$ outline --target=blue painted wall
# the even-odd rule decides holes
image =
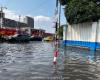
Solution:
[[[79,41],[67,40],[65,40],[63,41],[64,45],[69,46],[78,46],[82,47],[80,46],[90,48],[90,50],[96,50],[96,48],[100,48],[100,43],[95,42],[91,42]]]

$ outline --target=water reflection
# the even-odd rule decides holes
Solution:
[[[69,80],[99,80],[100,78],[99,74],[100,76],[100,68],[99,70],[100,66],[100,59],[99,61],[100,57],[100,56],[98,52],[83,50],[75,48],[73,49],[72,47],[71,49],[69,48],[65,49],[64,48],[64,53],[65,57],[64,61],[65,59],[64,63],[63,78],[66,80],[66,79]]]
[[[9,44],[5,43],[1,44],[0,42],[0,80],[42,80],[40,79],[45,80],[100,80],[100,56],[99,52],[96,52],[85,50],[80,49],[76,48],[71,48],[69,47],[65,48],[62,46],[60,46],[59,51],[59,55],[57,60],[57,64],[55,65],[53,65],[53,53],[55,49],[54,44],[55,43],[37,42],[30,42],[32,43],[24,44]]]

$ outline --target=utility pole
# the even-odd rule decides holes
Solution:
[[[55,25],[55,48],[54,55],[53,64],[56,65],[57,63],[57,59],[59,51],[58,40],[58,33],[57,35],[58,29],[58,0],[56,0],[56,4],[55,17],[56,18]]]
[[[61,20],[61,4],[59,4],[59,23],[58,30],[60,29],[61,23],[60,18]],[[59,37],[60,39],[59,31],[58,32]]]
[[[3,9],[8,9],[6,7],[2,7],[1,5],[0,10],[0,28],[4,27],[3,26],[3,20],[4,16]]]
[[[16,28],[17,32],[17,34],[20,34],[20,19],[21,15],[18,15],[18,19]]]
[[[19,15],[19,24],[18,25],[20,31],[20,23],[21,15]]]
[[[56,0],[56,6],[55,15],[57,19],[56,18],[56,22],[55,25],[56,23],[55,29],[56,27],[55,31],[56,35],[56,39],[60,37],[59,34],[59,30],[61,23],[60,23],[61,11],[61,3],[60,5],[59,0]]]
[[[58,0],[56,0],[56,7],[55,14],[56,18],[55,27],[55,37],[57,40],[57,36],[58,26]]]

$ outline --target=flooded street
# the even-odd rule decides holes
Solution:
[[[100,80],[100,53],[98,52],[95,53],[91,51],[83,50],[75,48],[68,48],[65,50],[62,45],[59,49],[59,55],[57,65],[53,65],[53,56],[54,48],[55,48],[53,43],[39,42],[29,42],[31,43],[23,44],[16,44],[0,43],[0,80]]]

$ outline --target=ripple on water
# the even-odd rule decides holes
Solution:
[[[0,80],[37,80],[41,79],[46,80],[100,80],[100,56],[99,52],[94,53],[92,52],[86,51],[88,50],[83,50],[75,48],[67,48],[65,51],[61,46],[59,49],[59,55],[57,65],[53,65],[52,63],[53,59],[54,46],[53,43],[35,42],[30,42],[32,43],[24,44],[11,44],[3,43],[5,44],[0,44]]]

